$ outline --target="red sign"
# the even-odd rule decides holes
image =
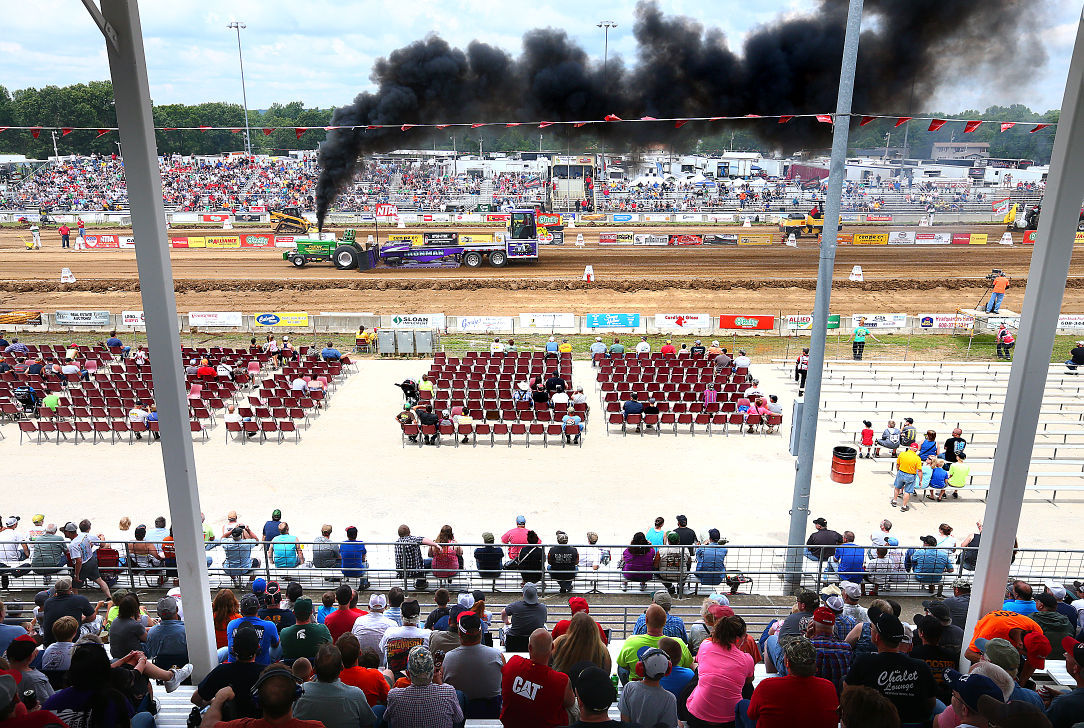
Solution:
[[[769,315],[765,316],[761,315],[724,315],[719,317],[719,328],[726,329],[769,330],[773,329],[775,325],[774,316]]]
[[[893,220],[893,216],[889,214],[866,214],[866,222],[890,222]]]
[[[188,248],[188,237],[170,237],[170,246],[173,248]]]
[[[254,248],[273,247],[274,243],[273,239],[270,235],[250,234],[239,235],[241,248]]]
[[[673,234],[669,236],[668,245],[672,246],[687,245],[703,245],[703,236],[694,234]]]
[[[393,204],[381,203],[376,206],[375,215],[379,217],[390,217],[398,215],[398,211],[397,206]]]
[[[1023,239],[1023,244],[1035,244],[1036,231],[1033,230],[1025,232]]]
[[[250,206],[248,209],[249,212],[256,213],[267,213],[267,206],[259,205],[257,206]]]
[[[434,217],[430,214],[426,214],[422,216],[422,221],[425,222],[432,222]]]
[[[599,244],[617,244],[617,237],[616,233],[599,233]]]
[[[485,222],[502,222],[510,220],[510,215],[506,213],[500,213],[498,214],[490,213],[485,215]]]
[[[954,233],[952,236],[952,244],[959,244],[966,245],[970,244],[971,235],[967,233]]]
[[[206,223],[220,223],[230,219],[231,215],[227,213],[222,214],[200,214],[200,221]]]
[[[120,248],[120,242],[118,236],[114,235],[86,235],[85,239],[87,247],[93,249],[116,248]]]

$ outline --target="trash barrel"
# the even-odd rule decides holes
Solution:
[[[833,448],[833,453],[831,471],[831,480],[838,483],[848,484],[853,482],[854,477],[855,463],[857,456],[857,449],[852,447],[844,446],[838,446]]]

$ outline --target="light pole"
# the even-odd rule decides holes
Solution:
[[[246,152],[250,157],[252,153],[251,147],[250,136],[249,119],[247,105],[247,94],[245,86],[243,66],[243,60],[241,48],[240,30],[248,26],[242,21],[231,21],[226,28],[235,29],[237,36],[239,60],[242,88],[245,117],[245,140]]]
[[[54,149],[54,156],[58,161],[59,156],[57,142],[57,134],[55,130],[51,131],[51,135]]]
[[[605,20],[598,23],[597,27],[604,29],[604,44],[603,99],[606,100],[606,92],[608,80],[608,35],[609,29],[617,27],[617,23],[609,20]],[[605,142],[603,137],[601,146],[603,179],[607,179],[605,151]]]
[[[457,160],[456,143],[456,139],[453,134],[450,138],[452,142],[453,150],[453,178],[457,177]]]

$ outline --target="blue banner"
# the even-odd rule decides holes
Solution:
[[[611,313],[607,314],[586,314],[585,319],[587,328],[602,328],[606,329],[627,328],[638,328],[640,325],[640,313]]]
[[[628,222],[632,221],[632,214],[615,214],[612,216],[614,222]]]

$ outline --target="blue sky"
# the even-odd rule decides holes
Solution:
[[[619,23],[610,35],[610,53],[634,60],[633,1],[603,0],[588,3],[565,0],[536,0],[526,3],[485,0],[413,0],[399,3],[370,0],[310,0],[305,2],[273,0],[196,3],[143,0],[141,8],[152,95],[156,103],[241,102],[236,37],[225,25],[236,17],[248,23],[242,34],[249,107],[264,108],[272,103],[300,100],[311,106],[342,105],[370,86],[369,73],[374,58],[434,31],[459,47],[476,38],[517,53],[523,32],[534,27],[565,28],[591,55],[603,56],[602,32],[595,24],[604,19]],[[5,29],[0,39],[0,83],[10,89],[108,79],[108,68],[102,37],[76,0],[35,0],[32,13],[5,12]],[[974,83],[969,77],[943,88],[930,106],[947,113],[997,104],[1023,103],[1038,111],[1059,107],[1081,5],[1075,0],[1050,0],[1046,18],[1022,17],[1021,22],[1041,22],[1048,56],[1046,67],[1033,69],[1033,84]],[[726,32],[732,48],[739,48],[745,32],[782,15],[807,12],[817,4],[812,0],[765,0],[755,3],[726,0],[659,0],[664,12],[689,16]],[[3,0],[3,6],[13,7],[16,0]]]

